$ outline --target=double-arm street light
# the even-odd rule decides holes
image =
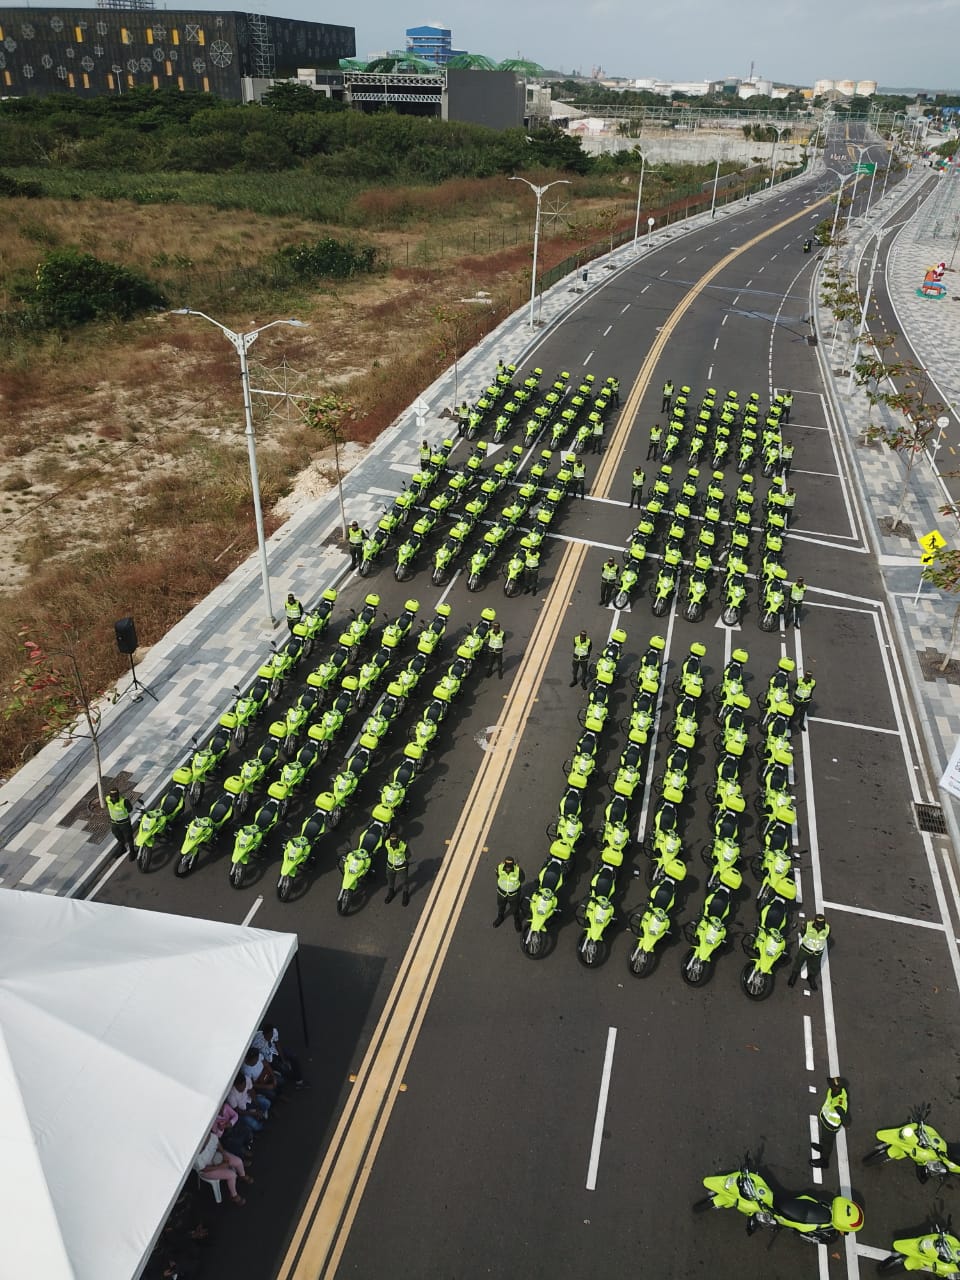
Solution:
[[[775,185],[776,165],[776,155],[782,134],[789,130],[790,126],[786,124],[778,125],[771,123],[770,127],[774,128],[777,136],[773,146],[771,161],[771,178],[770,182],[771,188]]]
[[[535,314],[536,280],[542,197],[550,188],[556,185],[570,185],[569,180],[557,180],[542,186],[538,186],[521,177],[511,176],[508,180],[524,182],[534,193],[536,198],[536,209],[531,287],[529,310],[529,323],[531,328],[535,328]]]
[[[263,596],[266,620],[271,627],[275,624],[271,596],[255,443],[249,370],[247,356],[250,348],[262,332],[278,325],[282,325],[300,328],[307,327],[307,323],[296,319],[279,319],[244,333],[235,332],[203,312],[189,308],[174,309],[170,314],[196,316],[203,319],[218,328],[233,346],[239,357],[247,445],[257,537]]]

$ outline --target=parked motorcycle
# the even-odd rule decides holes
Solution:
[[[183,811],[186,798],[186,785],[182,771],[178,769],[174,775],[174,781],[155,806],[142,814],[134,833],[134,845],[138,869],[145,873],[149,868],[153,849],[157,841],[163,837],[167,829]],[[181,778],[177,779],[177,774],[181,774]]]
[[[262,713],[268,702],[270,695],[269,682],[258,676],[245,694],[235,685],[236,699],[232,707],[220,716],[219,724],[231,733],[234,745],[239,748],[245,743],[250,727]]]
[[[688,985],[700,986],[708,982],[713,972],[713,964],[717,954],[726,941],[728,934],[727,922],[733,908],[732,891],[725,885],[720,885],[707,895],[699,918],[684,925],[684,935],[691,944],[691,949],[681,960],[681,976]]]
[[[697,1203],[694,1208],[734,1209],[748,1217],[748,1235],[761,1226],[789,1229],[812,1244],[831,1244],[839,1235],[857,1232],[864,1224],[864,1212],[855,1202],[838,1195],[829,1201],[805,1194],[776,1197],[770,1185],[755,1168],[745,1165],[736,1171],[705,1177],[702,1182],[708,1193],[706,1199]]]
[[[952,1232],[952,1223],[949,1218],[943,1223],[934,1221],[932,1233],[915,1238],[893,1240],[893,1252],[879,1263],[877,1270],[879,1275],[906,1271],[941,1277],[960,1277],[960,1240]]]
[[[188,824],[180,850],[180,856],[174,868],[177,877],[185,877],[193,870],[203,848],[212,843],[229,822],[234,814],[234,801],[229,792],[224,792],[214,803],[206,815],[196,816]]]
[[[229,873],[230,883],[236,888],[242,887],[249,867],[261,850],[266,836],[277,824],[280,818],[280,802],[271,798],[258,810],[252,822],[241,827],[236,834]]]
[[[919,1182],[926,1182],[932,1174],[943,1180],[960,1172],[960,1143],[947,1143],[936,1129],[926,1123],[931,1109],[930,1104],[921,1104],[912,1109],[907,1124],[896,1128],[877,1130],[878,1144],[867,1153],[863,1162],[868,1165],[907,1159],[914,1163]]]

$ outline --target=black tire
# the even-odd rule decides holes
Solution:
[[[410,572],[407,566],[402,566],[398,564],[395,568],[394,573],[395,579],[399,582],[405,581],[410,577]]]
[[[703,605],[699,602],[690,602],[684,610],[684,618],[691,623],[697,623],[701,621],[703,617]]]
[[[438,568],[435,568],[432,574],[432,581],[434,585],[439,586],[443,585],[444,579],[444,571]]]
[[[336,905],[337,913],[343,916],[349,915],[355,890],[341,889],[338,894]]]
[[[714,1207],[714,1197],[711,1195],[695,1202],[691,1207],[694,1213],[702,1213]]]
[[[281,876],[278,881],[277,888],[277,896],[280,901],[285,902],[289,899],[290,893],[294,882],[292,877],[288,876]]]
[[[279,696],[283,686],[282,680],[278,678],[275,678],[270,681],[269,689],[271,697],[275,699]]]
[[[613,603],[614,603],[615,608],[623,610],[629,602],[629,593],[621,591],[617,595]]]
[[[519,591],[519,581],[516,579],[506,579],[504,585],[504,593],[506,597],[511,598],[515,596]]]
[[[637,943],[631,953],[629,959],[629,968],[634,977],[643,978],[651,976],[659,962],[659,952],[655,949],[651,951],[644,951]]]
[[[777,628],[779,620],[779,614],[768,613],[761,614],[757,624],[760,630],[768,633],[772,632]]]
[[[898,1253],[893,1253],[878,1263],[877,1269],[877,1273],[885,1275],[904,1272],[905,1268],[905,1260],[904,1256]]]
[[[180,878],[186,877],[192,870],[195,864],[196,859],[196,855],[181,855],[174,867],[175,875]]]
[[[467,589],[472,592],[478,590],[481,584],[481,577],[477,574],[471,574],[467,579]]]
[[[142,845],[137,851],[136,858],[136,864],[140,873],[146,873],[149,869],[152,856],[152,848],[146,845]]]
[[[374,566],[372,561],[364,560],[361,563],[358,569],[359,576],[365,578],[372,573]]]
[[[732,608],[725,608],[720,615],[724,625],[732,627],[740,624],[741,619],[740,610]]]
[[[241,748],[246,741],[248,734],[248,725],[237,725],[233,731],[233,743],[237,748]]]
[[[240,862],[232,862],[229,873],[230,884],[237,889],[242,888],[245,876],[244,874],[245,870],[244,864]]]
[[[751,961],[746,964],[741,972],[740,979],[741,988],[746,996],[756,1002],[767,1000],[774,990],[774,978],[772,974],[763,974],[757,968],[755,962]]]
[[[671,596],[664,599],[654,599],[652,606],[652,612],[654,616],[661,617],[667,612],[670,602]]]
[[[681,962],[681,978],[689,985],[695,987],[706,985],[712,975],[713,967],[712,963],[703,961],[696,956],[695,951],[690,950]]]
[[[237,796],[236,805],[238,815],[243,815],[248,809],[250,802],[250,792],[244,791]]]
[[[588,968],[599,968],[607,959],[609,952],[609,946],[605,939],[593,941],[582,937],[577,946],[577,957],[581,964]]]
[[[535,931],[528,927],[522,930],[520,944],[524,953],[528,958],[538,959],[546,952],[546,935],[544,930]]]
[[[862,1164],[866,1166],[875,1166],[889,1163],[891,1159],[888,1148],[886,1144],[879,1144],[870,1150],[862,1159]]]
[[[202,781],[198,780],[194,780],[190,785],[188,791],[188,798],[192,808],[196,811],[202,800],[204,787]]]

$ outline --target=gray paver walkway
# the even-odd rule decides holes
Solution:
[[[101,740],[105,775],[121,772],[134,779],[141,802],[153,799],[185,754],[192,734],[209,730],[228,701],[231,685],[248,678],[267,650],[271,635],[285,635],[264,625],[257,560],[252,556],[148,652],[137,673],[160,699],[104,701]],[[100,825],[78,821],[77,814],[93,792],[94,780],[89,742],[51,743],[0,789],[0,885],[66,895],[83,892],[109,859],[112,842],[103,838]],[[348,558],[338,541],[339,511],[335,492],[297,512],[270,540],[268,550],[274,601],[291,589],[308,603],[347,576]],[[380,438],[343,482],[347,515],[367,524],[415,467],[421,430],[411,406]],[[878,514],[886,513],[898,491],[899,459],[885,451],[856,449],[855,442],[866,421],[867,403],[861,392],[848,395],[840,383],[834,387],[834,404],[851,444],[863,496]],[[904,331],[929,370],[945,388],[960,365],[960,316],[951,304],[930,304],[904,311]],[[473,400],[488,381],[500,355],[522,364],[534,339],[527,325],[527,307],[522,307],[458,363],[460,396]],[[946,643],[952,605],[928,592],[915,609],[897,593],[916,590],[917,573],[893,566],[886,576],[903,627],[905,652]],[[922,682],[915,659],[911,676],[927,718],[933,755],[943,762],[960,734],[960,686],[944,681]],[[939,225],[935,247],[914,227],[910,251],[890,256],[891,289],[899,289],[897,272],[915,279],[914,253],[924,262],[944,259],[942,227],[950,215],[930,223],[930,235]],[[942,499],[932,472],[926,466],[913,491],[907,518],[926,528],[937,524],[936,507]],[[449,369],[423,395],[432,408],[424,426],[431,440],[444,433],[451,423],[440,413],[454,402],[454,373]],[[544,295],[540,314],[544,328],[558,322],[583,296],[582,282],[571,275]],[[633,260],[631,244],[590,265],[588,291]],[[710,219],[708,213],[655,232],[640,252],[694,232]],[[887,195],[872,218],[899,206],[921,172]],[[876,536],[880,555],[903,557],[915,551],[901,540]],[[824,362],[827,376],[847,355],[842,346],[836,359]],[[829,334],[833,322],[820,308],[819,331]],[[739,207],[734,203],[717,212],[717,220],[737,215]],[[779,199],[776,190],[754,200]],[[843,332],[839,342],[849,345],[851,336]]]

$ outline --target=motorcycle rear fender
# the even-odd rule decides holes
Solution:
[[[184,765],[175,770],[172,776],[174,781],[184,786],[189,786],[194,780],[193,770],[188,765]]]

